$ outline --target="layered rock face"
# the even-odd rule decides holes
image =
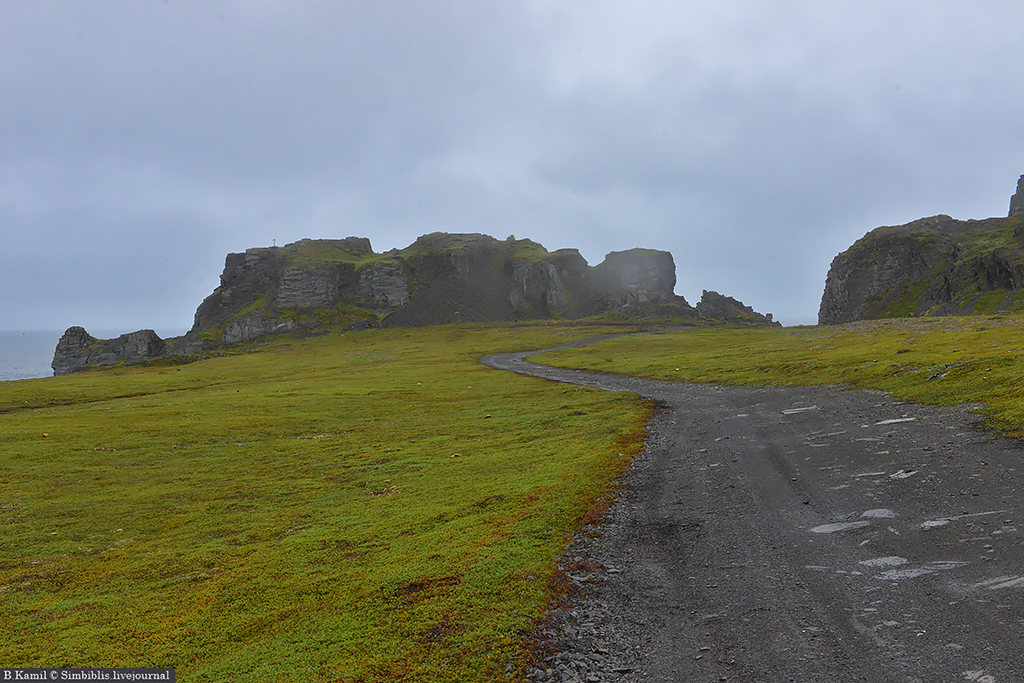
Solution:
[[[943,215],[920,219],[906,225],[876,228],[835,258],[829,270],[819,309],[818,324],[835,324],[864,319],[926,315],[962,315],[1024,310],[1024,198],[1023,175],[1012,200],[1008,217],[962,221]]]
[[[549,252],[536,242],[511,238],[501,241],[487,235],[435,233],[423,236],[407,248],[375,255],[368,239],[352,237],[341,240],[303,240],[283,247],[255,248],[227,256],[219,287],[198,306],[192,330],[185,337],[162,340],[150,331],[133,333],[114,340],[96,340],[80,328],[69,328],[53,359],[55,374],[66,374],[83,368],[168,355],[194,354],[217,344],[232,344],[290,331],[313,331],[331,328],[410,327],[460,322],[494,322],[553,318],[574,319],[610,313],[626,318],[698,318],[701,314],[673,291],[676,279],[674,261],[668,252],[640,249],[610,253],[600,265],[591,268],[576,249]],[[722,320],[737,319],[735,305],[729,314],[711,316]],[[149,342],[145,348],[137,341],[143,337]]]
[[[64,375],[90,367],[137,361],[162,355],[166,348],[166,343],[152,330],[142,330],[122,335],[115,339],[103,340],[92,337],[84,328],[75,326],[67,329],[58,342],[51,366],[55,375]]]

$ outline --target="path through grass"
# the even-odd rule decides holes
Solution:
[[[588,369],[677,381],[735,384],[786,385],[836,384],[884,390],[906,400],[944,405],[982,403],[991,427],[1024,439],[1024,315],[984,316],[895,319],[857,322],[844,325],[791,328],[704,328],[625,337],[582,347],[533,356],[531,360],[557,366]]]

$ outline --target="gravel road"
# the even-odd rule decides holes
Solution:
[[[844,390],[832,387],[778,388],[678,384],[541,366],[524,361],[525,352],[485,357],[482,362],[497,369],[613,391],[631,391],[663,405],[652,423],[645,450],[624,476],[624,486],[604,525],[581,532],[560,560],[579,591],[569,607],[555,611],[545,633],[552,655],[528,673],[531,681],[720,681],[1023,682],[1024,674],[1024,547],[1021,543],[1022,444],[979,431],[970,411],[903,403],[878,392]]]

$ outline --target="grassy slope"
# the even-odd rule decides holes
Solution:
[[[559,366],[574,367],[682,381],[774,385],[840,384],[881,389],[907,400],[948,405],[963,403],[986,403],[984,411],[992,427],[1024,438],[1024,316],[996,316],[992,317],[953,317],[868,321],[828,327],[739,329],[702,329],[622,338],[595,345],[534,356],[533,360]]]
[[[491,370],[475,362],[485,352],[549,346],[600,331],[538,326],[494,329],[457,327],[352,333],[302,341],[284,339],[250,353],[183,366],[126,369],[0,384],[0,598],[4,606],[0,666],[173,666],[183,680],[463,681],[496,679],[508,664],[523,666],[522,633],[544,607],[557,553],[583,515],[609,493],[609,484],[639,447],[645,410],[628,396],[562,386]]]

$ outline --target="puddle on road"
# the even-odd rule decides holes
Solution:
[[[870,522],[866,521],[858,521],[854,522],[848,522],[820,525],[810,529],[811,532],[816,533],[832,533],[870,526]]]
[[[925,530],[940,527],[950,524],[950,519],[940,519],[938,520],[932,520],[926,521],[920,526]]]
[[[973,681],[979,683],[997,683],[996,677],[990,674],[987,674],[985,670],[968,670],[963,672],[964,680],[969,681]]]
[[[861,561],[858,564],[871,567],[889,567],[900,566],[908,563],[908,559],[896,556],[887,556]]]
[[[874,423],[875,426],[886,425],[916,421],[917,418],[912,417],[908,418],[901,418],[889,419]]]
[[[1015,587],[1024,587],[1024,576],[1012,575],[1006,575],[974,584],[972,588],[988,587],[991,590],[996,590]]]
[[[780,411],[782,414],[787,415],[798,414],[804,412],[818,409],[818,406],[814,405],[815,406],[801,407],[788,409]]]
[[[959,561],[935,561],[920,567],[904,569],[895,569],[887,571],[873,577],[880,580],[898,580],[916,578],[941,571],[953,569],[967,565],[967,562]]]
[[[923,530],[946,526],[952,521],[969,518],[987,516],[1000,514],[1010,511],[1007,509],[965,514],[925,521],[920,525]],[[1009,524],[1011,520],[1007,520],[1003,523]]]

